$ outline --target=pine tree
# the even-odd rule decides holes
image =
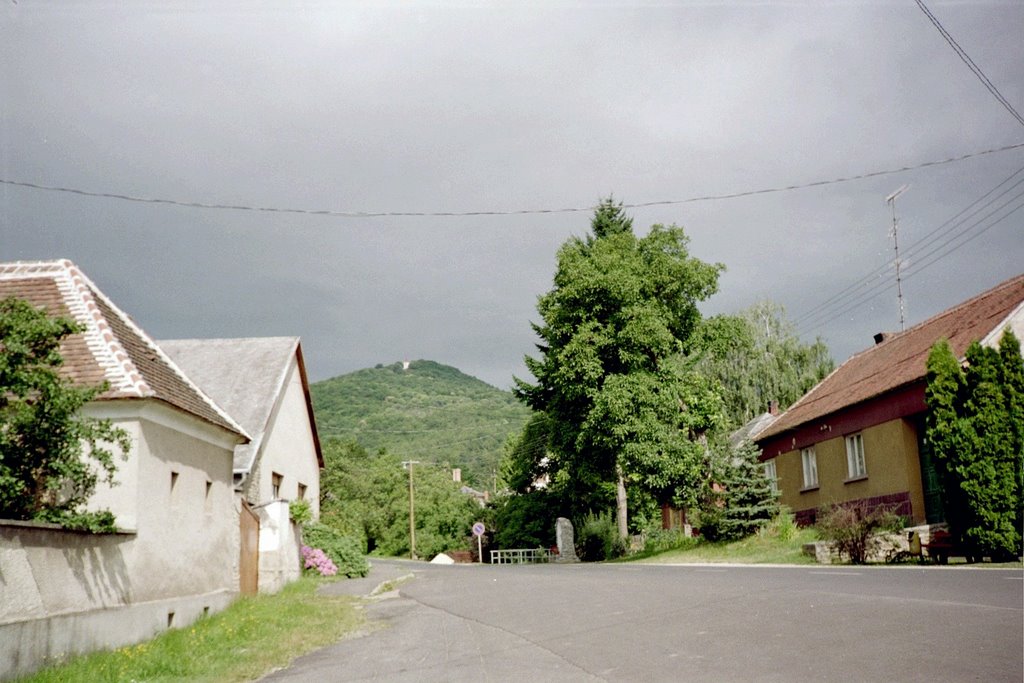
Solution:
[[[735,447],[727,446],[720,448],[711,471],[711,486],[701,512],[701,533],[710,540],[737,540],[753,534],[779,514],[778,495],[759,460],[760,449],[750,441],[745,441]]]

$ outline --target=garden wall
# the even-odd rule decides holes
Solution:
[[[224,589],[189,595],[154,597],[152,578],[129,570],[137,564],[138,537],[133,533],[97,535],[63,530],[50,524],[0,520],[0,681],[29,673],[67,656],[141,642],[168,628],[187,625],[204,614],[219,611],[229,604],[236,593]]]

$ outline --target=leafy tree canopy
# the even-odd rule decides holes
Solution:
[[[538,358],[526,357],[526,363],[536,382],[516,381],[516,395],[531,408],[548,416],[552,485],[565,484],[567,514],[577,519],[603,499],[609,484],[619,483],[619,529],[625,534],[625,485],[666,497],[692,497],[703,452],[701,436],[720,422],[722,409],[715,389],[681,359],[692,350],[702,320],[697,305],[715,292],[722,265],[705,263],[688,255],[688,239],[680,227],[655,225],[646,237],[637,237],[621,206],[608,198],[596,209],[589,236],[569,239],[559,250],[553,288],[539,299],[538,310],[543,322],[533,326],[540,340]]]
[[[734,316],[718,316],[708,319],[699,332],[701,360],[698,367],[700,371],[721,384],[723,401],[730,427],[737,428],[768,409],[771,402],[776,401],[781,409],[789,407],[834,369],[834,363],[824,342],[819,338],[810,344],[801,343],[793,325],[786,317],[783,306],[769,301],[762,301]]]
[[[115,471],[113,448],[118,448],[123,456],[131,448],[128,434],[108,421],[81,416],[80,409],[104,390],[104,386],[90,387],[77,386],[59,373],[63,360],[60,354],[61,340],[80,330],[74,321],[50,316],[17,297],[0,300],[0,518],[56,522],[67,527],[112,532],[115,520],[109,511],[85,512],[85,505],[100,481],[112,484]]]

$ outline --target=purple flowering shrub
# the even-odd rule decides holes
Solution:
[[[301,549],[305,569],[318,572],[322,576],[332,576],[337,574],[338,570],[334,562],[321,549],[303,545]]]

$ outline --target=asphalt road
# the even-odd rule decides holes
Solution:
[[[1024,571],[958,568],[752,567],[635,565],[436,566],[419,563],[379,562],[373,571],[386,578],[413,573],[398,591],[367,605],[371,631],[297,659],[292,666],[265,679],[275,681],[1013,681],[1024,680]]]

